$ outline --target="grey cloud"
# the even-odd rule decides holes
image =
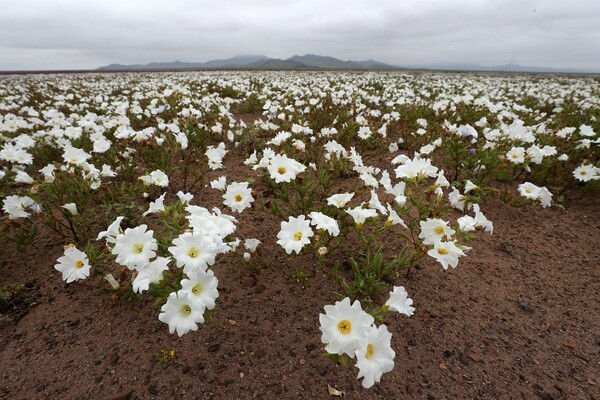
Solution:
[[[308,52],[348,59],[374,58],[392,64],[409,64],[443,62],[502,64],[512,60],[524,65],[600,69],[600,52],[594,51],[600,42],[600,2],[593,0],[565,1],[537,0],[459,0],[355,1],[329,0],[278,1],[274,0],[250,1],[236,0],[215,2],[209,1],[175,0],[168,2],[155,0],[133,1],[20,0],[19,2],[0,0],[0,69],[48,69],[93,68],[110,63],[144,63],[154,61],[203,61],[240,54],[257,53],[283,58]]]

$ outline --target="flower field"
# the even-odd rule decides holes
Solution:
[[[0,76],[0,371],[0,398],[79,398],[142,399],[149,398],[239,399],[303,398],[594,398],[600,396],[600,199],[600,79],[591,76],[324,72],[186,72]]]

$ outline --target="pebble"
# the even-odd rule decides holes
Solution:
[[[466,366],[470,365],[471,361],[470,360],[464,353],[460,353],[459,355],[459,359],[462,364]]]

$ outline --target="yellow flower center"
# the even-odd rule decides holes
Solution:
[[[341,333],[345,335],[350,334],[352,329],[351,326],[351,322],[347,320],[342,320],[338,323],[337,327],[340,332]]]
[[[191,258],[197,258],[199,255],[199,251],[196,247],[192,247],[188,250],[187,255]]]
[[[243,198],[240,194],[236,194],[234,198],[236,202],[240,202],[244,199]]]
[[[75,267],[78,269],[80,269],[84,267],[84,262],[81,260],[77,260],[75,264]]]
[[[144,249],[144,245],[140,243],[138,243],[133,246],[134,253],[140,254],[142,253]]]
[[[192,292],[194,295],[198,295],[202,293],[203,289],[202,285],[198,283],[192,288]]]
[[[438,254],[443,255],[447,255],[449,251],[444,248],[438,248],[437,250]]]
[[[299,231],[294,234],[294,240],[296,241],[300,241],[302,239],[303,235],[303,233]]]
[[[277,170],[278,173],[281,174],[285,174],[286,172],[286,168],[284,167],[279,167]]]
[[[437,235],[441,235],[440,236],[444,234],[444,227],[442,226],[436,226],[434,230],[434,231]]]
[[[365,356],[366,359],[370,359],[374,354],[374,346],[372,344],[368,344]]]
[[[580,175],[587,175],[587,171],[580,171]]]
[[[515,154],[512,155],[512,158],[517,159],[515,158],[519,158],[519,155],[515,153]]]
[[[524,191],[528,194],[531,194],[533,192],[529,189],[527,189]]]
[[[192,310],[190,306],[186,304],[187,305],[182,306],[181,310],[180,311],[182,314],[187,315],[191,314]]]

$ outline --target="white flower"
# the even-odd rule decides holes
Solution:
[[[149,215],[147,214],[161,212],[165,210],[164,203],[164,199],[166,195],[166,192],[165,192],[153,202],[152,201],[149,205],[149,209],[142,214],[144,216]]]
[[[278,240],[277,243],[284,248],[287,254],[291,254],[292,250],[298,254],[303,247],[310,242],[310,237],[315,236],[309,225],[310,221],[305,219],[305,215],[300,215],[298,218],[290,216],[287,222],[282,220],[281,225],[281,229],[277,236]]]
[[[11,195],[6,197],[3,202],[3,210],[9,214],[9,219],[12,220],[20,218],[26,218],[30,216],[30,212],[26,211],[27,208],[31,208],[33,210],[37,205],[34,200],[26,196]]]
[[[234,182],[227,186],[227,191],[223,194],[224,204],[229,207],[234,211],[241,213],[244,209],[251,207],[251,203],[255,200],[254,199],[251,193],[252,189],[248,187],[248,183],[244,182],[238,183],[239,182]]]
[[[33,178],[27,173],[20,170],[16,172],[16,177],[15,175],[14,181],[18,183],[31,184],[35,182]]]
[[[159,283],[163,278],[163,271],[168,270],[168,264],[171,259],[163,257],[157,257],[157,258],[144,267],[140,268],[138,273],[132,283],[132,288],[134,292],[139,293],[149,289],[149,285],[152,283]]]
[[[288,182],[296,178],[297,174],[305,171],[306,167],[302,164],[294,160],[289,158],[285,155],[279,155],[279,154],[270,159],[267,168],[271,178],[277,183]]]
[[[376,217],[377,215],[377,211],[372,209],[363,209],[360,205],[352,209],[346,209],[345,212],[352,216],[355,223],[359,229],[363,225],[367,218]]]
[[[309,214],[311,221],[311,225],[315,226],[319,230],[326,230],[330,236],[335,237],[339,235],[340,231],[338,224],[336,220],[320,212],[314,212],[314,211]]]
[[[465,184],[465,186],[464,193],[466,194],[478,188],[478,186],[474,184],[474,183],[469,180],[467,180]]]
[[[399,224],[400,225],[406,229],[408,229],[408,227],[403,220],[391,206],[389,203],[386,203],[387,210],[389,214],[389,215],[386,221],[386,224],[391,226]]]
[[[149,263],[150,259],[154,257],[158,248],[157,241],[153,237],[153,230],[147,231],[147,225],[143,224],[135,228],[127,228],[124,233],[117,236],[114,248],[111,253],[117,255],[116,262],[127,267],[131,270],[135,269],[139,269],[145,266]]]
[[[428,245],[432,245],[442,240],[445,236],[449,239],[456,232],[448,226],[448,222],[440,219],[434,218],[429,218],[425,221],[420,221],[419,223],[421,230],[419,234],[419,238],[423,240],[423,244]]]
[[[465,203],[464,198],[457,189],[453,187],[453,191],[448,194],[448,198],[452,207],[457,209],[461,211],[465,211],[464,210]]]
[[[375,190],[371,190],[371,197],[367,205],[370,209],[374,209],[378,211],[382,214],[387,216],[387,210],[381,203]]]
[[[588,182],[588,181],[600,179],[600,169],[590,164],[582,164],[573,171],[573,176],[578,180],[584,182]]]
[[[434,178],[437,177],[438,168],[432,165],[430,159],[417,158],[412,159],[408,159],[404,164],[399,166],[395,169],[396,177],[399,178],[406,178],[410,179],[417,178],[430,177]]]
[[[520,164],[524,162],[525,160],[525,149],[522,147],[512,147],[507,153],[505,157],[511,162],[515,164]]]
[[[176,293],[172,292],[169,296],[166,304],[161,307],[161,312],[158,317],[160,321],[169,325],[169,332],[173,334],[176,330],[179,337],[190,331],[196,331],[198,328],[197,323],[203,323],[204,319],[203,314],[204,310],[195,306],[187,292],[181,290]]]
[[[518,190],[520,195],[528,199],[535,200],[539,200],[539,201],[543,208],[549,207],[551,204],[552,195],[546,187],[539,187],[529,182],[524,183],[519,185]]]
[[[246,238],[244,242],[244,246],[246,250],[247,250],[251,253],[255,253],[259,244],[261,244],[261,241],[255,238]]]
[[[156,170],[147,175],[142,176],[138,179],[142,180],[145,185],[153,184],[160,187],[167,187],[169,183],[168,177],[162,170]]]
[[[188,293],[190,300],[195,307],[204,311],[205,309],[210,310],[214,309],[215,305],[215,301],[219,295],[217,288],[218,284],[218,280],[211,270],[198,270],[187,273],[189,279],[183,279],[181,282],[182,288],[181,290]]]
[[[211,236],[197,233],[185,232],[177,238],[173,240],[173,246],[169,247],[168,251],[172,254],[176,261],[179,268],[183,267],[186,274],[192,271],[200,269],[205,270],[210,266],[214,264],[217,255],[219,251],[219,246],[215,242]]]
[[[86,162],[92,156],[84,151],[84,150],[70,146],[67,146],[64,151],[62,156],[66,164],[80,165]]]
[[[189,204],[194,197],[194,195],[190,193],[185,193],[181,191],[178,191],[177,194],[178,198],[179,198],[181,203],[185,205]]]
[[[389,293],[390,296],[388,300],[385,304],[390,310],[396,311],[399,313],[404,314],[410,317],[414,314],[415,310],[412,306],[413,300],[409,298],[406,290],[403,286],[393,287],[393,291]]]
[[[207,147],[207,151],[205,153],[208,159],[208,164],[210,169],[214,170],[219,169],[223,167],[222,161],[227,152],[225,145],[222,141],[217,147],[211,146],[213,145]]]
[[[353,192],[351,193],[343,193],[335,194],[331,196],[327,199],[327,204],[338,208],[342,208],[353,198],[354,194]]]
[[[62,273],[62,278],[68,283],[81,279],[86,279],[89,275],[90,271],[90,267],[87,256],[85,253],[79,250],[73,245],[70,245],[65,248],[64,255],[57,259],[57,264],[53,267],[57,270]]]
[[[196,233],[213,236],[217,235],[224,239],[229,235],[235,233],[237,220],[233,217],[226,214],[222,214],[218,208],[213,208],[213,213],[209,212],[206,208],[195,206],[188,206],[185,210],[191,214],[186,217],[189,221],[189,225],[193,230]]]
[[[96,240],[101,240],[99,239],[106,238],[107,243],[116,243],[116,238],[121,232],[120,225],[124,217],[120,215],[105,231],[100,232]]]
[[[364,388],[369,388],[380,381],[383,374],[392,371],[394,364],[395,353],[391,346],[391,339],[392,335],[387,329],[386,325],[381,325],[377,328],[373,326],[368,329],[364,337],[359,340],[355,352],[357,360],[356,366],[360,369],[357,379],[364,378],[362,384]]]
[[[322,332],[321,342],[326,344],[325,351],[331,354],[336,354],[340,355],[345,354],[352,358],[358,345],[359,340],[363,338],[374,321],[373,317],[362,310],[361,303],[357,300],[350,306],[350,299],[347,297],[340,301],[336,302],[335,305],[328,305],[324,306],[325,314],[319,314],[320,328]]]
[[[441,264],[444,269],[447,269],[449,265],[453,268],[456,268],[458,261],[458,257],[465,255],[463,251],[456,246],[456,242],[454,241],[444,242],[440,241],[434,244],[434,248],[429,250],[427,254],[435,259]]]
[[[212,181],[210,183],[211,188],[223,191],[226,189],[227,185],[226,180],[226,176],[220,176],[219,178]]]
[[[63,208],[70,212],[72,216],[78,215],[78,211],[75,203],[68,203],[66,204],[65,204],[61,207]]]

